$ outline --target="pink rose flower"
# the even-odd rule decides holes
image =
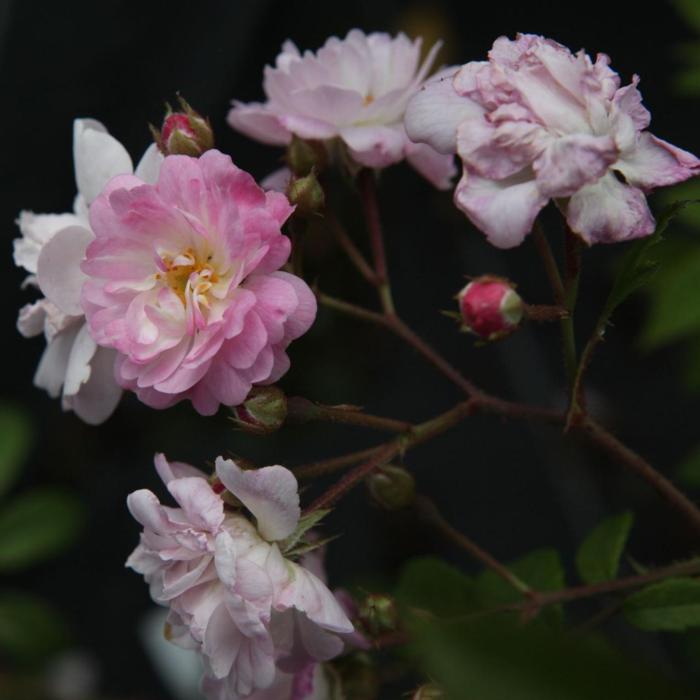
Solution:
[[[87,423],[98,424],[107,419],[115,409],[122,392],[114,378],[115,351],[98,347],[88,332],[79,298],[84,276],[80,268],[87,246],[94,237],[88,219],[88,207],[114,175],[132,173],[134,169],[130,156],[121,144],[99,122],[89,119],[79,119],[74,122],[74,151],[75,173],[78,192],[72,213],[56,214],[37,214],[21,211],[18,221],[22,237],[14,241],[14,262],[29,272],[25,285],[38,287],[45,297],[20,309],[18,329],[26,338],[44,333],[47,345],[34,378],[35,385],[46,390],[54,399],[61,394],[63,410],[72,410]],[[146,151],[136,170],[136,174],[149,181],[156,178],[162,158],[154,145]]]
[[[145,404],[162,409],[187,398],[201,414],[212,415],[220,405],[240,405],[254,384],[275,383],[290,367],[285,350],[290,342],[307,331],[316,316],[315,296],[301,279],[279,270],[290,254],[290,241],[279,229],[293,210],[282,194],[262,191],[250,175],[236,167],[226,155],[211,149],[198,159],[186,156],[166,156],[156,185],[149,185],[133,175],[114,178],[90,207],[90,220],[96,238],[88,247],[82,270],[87,276],[81,298],[92,336],[99,345],[119,351],[116,373],[120,386],[133,390]]]
[[[583,50],[574,55],[562,45],[539,36],[519,34],[515,41],[502,37],[495,41],[487,62],[469,62],[452,76],[427,85],[408,105],[405,123],[410,138],[429,144],[442,153],[458,153],[464,164],[463,176],[455,192],[455,202],[496,247],[516,247],[529,232],[539,211],[552,199],[562,211],[570,228],[588,243],[615,242],[652,234],[656,225],[644,195],[656,187],[680,182],[700,172],[700,161],[694,156],[646,132],[651,116],[641,102],[637,75],[628,86],[620,87],[620,78],[609,66],[609,57],[599,53],[594,63]]]
[[[383,33],[365,34],[355,28],[342,40],[332,36],[317,53],[306,52],[302,55],[291,41],[285,42],[274,67],[265,67],[263,86],[267,102],[246,104],[236,101],[227,118],[232,127],[257,140],[274,145],[287,145],[294,134],[302,139],[325,140],[340,138],[358,164],[373,168],[382,168],[405,159],[437,188],[448,189],[456,172],[453,157],[444,155],[425,145],[414,143],[407,137],[403,124],[403,118],[407,103],[425,81],[439,47],[435,45],[424,62],[420,64],[421,39],[411,41],[403,33],[393,37]]]
[[[203,473],[186,464],[168,463],[162,455],[156,456],[156,468],[179,508],[164,507],[150,491],[140,490],[128,497],[129,510],[144,528],[139,545],[126,563],[146,578],[154,601],[170,607],[166,636],[175,644],[200,652],[205,666],[204,686],[211,698],[246,698],[256,691],[269,688],[284,675],[301,680],[311,664],[332,658],[344,650],[341,636],[353,632],[353,626],[324,582],[300,563],[287,559],[280,549],[281,543],[295,531],[301,515],[296,478],[281,465],[243,472],[232,460],[216,459],[216,474],[221,483],[254,516],[255,524],[240,510],[225,508],[223,498],[211,486]]]

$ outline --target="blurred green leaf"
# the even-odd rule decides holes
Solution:
[[[696,31],[700,32],[700,2],[697,0],[674,0],[674,4],[677,10],[683,17],[687,23],[693,26]]]
[[[68,639],[64,621],[45,601],[31,595],[14,591],[0,590],[0,649],[19,661],[26,662],[38,660],[63,646]]]
[[[632,244],[623,258],[621,265],[611,291],[606,301],[597,326],[603,329],[608,320],[617,307],[621,304],[634,292],[648,283],[658,268],[658,255],[655,248],[662,239],[662,235],[672,220],[691,203],[698,203],[694,200],[683,200],[675,202],[667,207],[657,219],[656,229],[653,234],[642,239]]]
[[[623,609],[626,619],[635,626],[645,630],[681,631],[688,628],[700,626],[700,580],[688,578],[677,578],[650,585],[628,597],[625,602]]]
[[[436,558],[425,557],[413,559],[407,563],[402,572],[395,592],[395,596],[400,605],[429,611],[439,617],[449,617],[463,614],[474,609],[472,590],[472,580],[455,568]]]
[[[445,689],[447,697],[462,700],[615,700],[638,697],[647,700],[677,700],[690,697],[670,681],[649,671],[645,664],[632,664],[595,638],[572,637],[540,625],[523,625],[519,620],[508,620],[499,615],[450,623],[414,620],[411,630],[414,639],[412,649],[416,661],[429,678],[433,678]]]
[[[594,584],[617,578],[619,564],[633,521],[633,515],[629,511],[619,515],[606,518],[588,535],[581,545],[576,556],[576,566],[580,577],[586,584]]]
[[[566,585],[563,567],[558,552],[550,548],[535,550],[512,562],[506,564],[507,568],[521,581],[525,583],[531,588],[538,591],[550,591],[563,589]],[[486,570],[475,579],[475,596],[480,606],[487,609],[522,600],[524,596],[494,571]],[[551,624],[559,625],[563,619],[563,609],[560,604],[546,607],[542,612],[541,617]]]
[[[695,447],[693,451],[687,456],[679,466],[677,470],[677,478],[685,484],[692,487],[700,488],[700,445]]]
[[[42,489],[23,494],[7,505],[0,512],[0,571],[15,570],[57,554],[73,542],[83,522],[83,507],[79,500],[73,495],[53,489]]]
[[[648,318],[640,339],[644,348],[651,349],[680,340],[690,335],[700,332],[700,286],[697,281],[700,277],[700,250],[696,245],[680,251],[676,259],[667,265],[664,273],[653,286],[650,296],[651,305]]]
[[[8,491],[15,481],[31,444],[31,425],[27,414],[18,407],[3,402],[0,406],[0,496]]]

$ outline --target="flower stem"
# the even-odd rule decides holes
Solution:
[[[565,268],[563,305],[568,314],[561,321],[563,348],[565,365],[570,396],[572,395],[578,363],[574,323],[574,314],[577,298],[580,278],[582,245],[581,240],[567,228],[565,239]]]
[[[465,535],[453,527],[442,515],[434,502],[424,496],[417,496],[416,504],[422,517],[427,521],[449,540],[465,551],[504,580],[512,587],[523,595],[530,596],[533,592],[531,588],[491,555],[480,547]]]
[[[312,421],[321,421],[365,427],[388,432],[402,433],[411,430],[414,426],[409,422],[369,414],[362,411],[360,407],[347,405],[330,406],[317,403],[302,397],[288,397],[287,406],[287,420],[294,423],[304,423]]]
[[[385,249],[376,190],[376,183],[374,173],[369,169],[363,168],[358,175],[357,181],[369,232],[374,261],[376,281],[375,283],[384,312],[390,314],[394,312],[394,307],[387,267]]]
[[[332,212],[328,209],[326,213],[326,218],[335,237],[341,247],[357,270],[367,281],[371,286],[377,286],[377,277],[374,271],[358,248]]]

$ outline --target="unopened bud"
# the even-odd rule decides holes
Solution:
[[[152,133],[159,148],[164,155],[170,155],[177,154],[197,157],[214,146],[213,131],[208,120],[193,109],[182,97],[177,97],[182,111],[174,112],[169,108],[160,131],[151,126]]]
[[[369,594],[361,604],[357,615],[370,636],[375,637],[386,632],[392,632],[396,630],[398,626],[398,612],[396,604],[394,600],[388,596],[380,594]]]
[[[466,329],[485,340],[494,340],[504,336],[513,331],[521,321],[524,310],[524,305],[522,300],[508,280],[491,276],[483,276],[469,283],[458,295],[460,313]]]
[[[370,476],[367,481],[371,496],[377,504],[389,511],[394,511],[409,506],[415,499],[415,481],[413,475],[402,467],[391,465],[386,465]]]
[[[232,409],[232,419],[236,426],[245,431],[258,434],[267,434],[276,431],[284,424],[287,414],[287,400],[283,391],[276,386],[254,387],[242,405],[237,406]]]
[[[310,173],[303,177],[292,177],[287,187],[286,193],[290,203],[296,207],[294,215],[303,218],[307,218],[322,211],[325,205],[325,194],[317,178],[313,168]]]
[[[411,698],[411,700],[440,700],[445,697],[442,691],[436,684],[428,683],[419,687],[414,693]]]
[[[288,166],[292,173],[298,177],[302,177],[307,175],[314,169],[321,172],[325,167],[327,163],[327,155],[326,148],[323,142],[319,141],[309,141],[293,136],[286,153],[285,159]]]

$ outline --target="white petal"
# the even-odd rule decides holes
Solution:
[[[155,184],[157,183],[160,170],[164,157],[155,143],[149,146],[136,167],[134,175],[148,184]]]
[[[34,384],[38,387],[46,390],[53,399],[58,397],[65,379],[69,359],[74,340],[82,325],[77,323],[56,334],[48,344],[42,356],[34,378]]]
[[[68,226],[77,225],[81,223],[77,216],[69,213],[63,214],[37,214],[27,211],[21,211],[17,222],[23,237],[14,240],[14,261],[16,265],[22,267],[32,274],[37,272],[37,260],[43,246],[60,230]]]
[[[71,349],[67,365],[64,383],[64,396],[69,396],[77,394],[83,384],[88,381],[91,375],[91,368],[90,363],[97,349],[97,346],[90,336],[87,324],[83,324],[76,336]]]
[[[408,136],[413,142],[427,143],[440,153],[445,154],[455,153],[457,130],[460,124],[468,119],[482,119],[484,112],[480,106],[468,98],[461,96],[454,90],[451,76],[427,83],[410,101],[407,108],[404,122]]]
[[[85,422],[91,425],[97,425],[102,423],[111,416],[119,402],[123,391],[114,378],[114,367],[117,354],[113,349],[98,347],[90,363],[90,378],[80,386],[79,392],[72,396],[64,396],[64,407],[71,409]]]
[[[89,206],[98,196],[108,181],[117,174],[131,174],[133,170],[133,165],[129,154],[119,141],[107,133],[106,129],[100,122],[90,119],[75,119],[74,124],[74,159],[76,182],[79,193],[84,197]]]
[[[225,460],[219,456],[216,461],[216,472],[222,482],[248,509],[255,516],[260,534],[269,541],[284,539],[293,532],[298,522],[301,513],[299,504],[298,485],[295,477],[288,469],[277,465],[254,470],[244,471],[231,460]]]
[[[38,258],[37,270],[39,286],[45,296],[66,314],[77,316],[84,314],[80,303],[80,295],[83,283],[87,278],[80,266],[85,256],[85,250],[94,237],[91,231],[81,226],[70,226],[59,231],[44,245]]]

